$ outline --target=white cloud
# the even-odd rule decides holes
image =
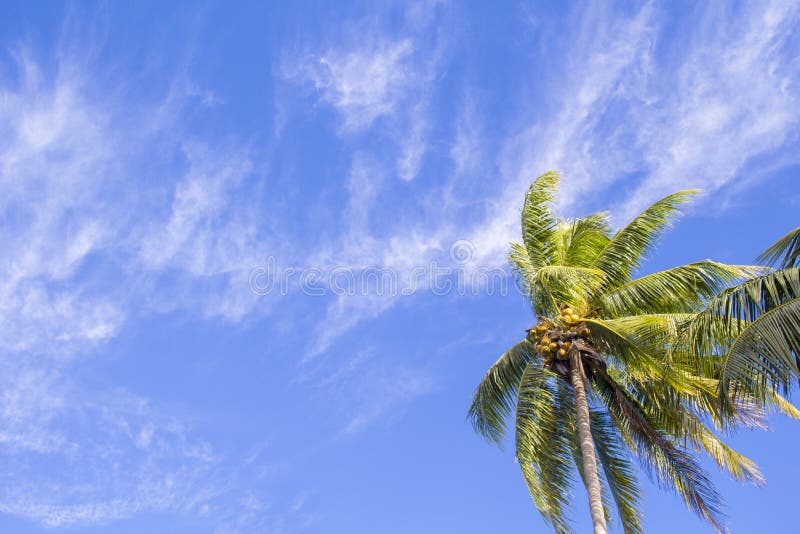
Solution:
[[[237,493],[254,481],[236,470],[236,459],[219,457],[181,421],[128,390],[89,387],[78,380],[89,359],[135,315],[166,309],[183,309],[199,315],[239,320],[258,304],[246,285],[250,267],[263,258],[267,244],[259,237],[254,188],[246,185],[256,166],[248,148],[234,142],[211,150],[207,141],[189,138],[182,133],[183,107],[218,105],[220,100],[192,85],[184,92],[174,85],[164,100],[149,103],[119,97],[130,93],[125,80],[113,83],[62,55],[55,70],[44,69],[30,54],[20,53],[11,67],[19,77],[0,78],[0,242],[0,439],[5,484],[0,492],[0,511],[50,526],[107,523],[143,511],[170,511],[200,515],[214,509],[210,523],[224,519],[221,509],[237,511]],[[163,295],[150,290],[163,278],[169,279]]]
[[[336,109],[341,118],[342,133],[348,135],[360,133],[373,129],[390,140],[396,153],[393,173],[403,180],[413,180],[419,172],[427,152],[432,120],[430,106],[436,80],[448,43],[439,33],[433,31],[434,39],[430,38],[430,30],[436,20],[437,7],[429,3],[408,6],[404,15],[405,20],[398,31],[388,31],[374,18],[344,23],[337,29],[337,44],[319,52],[303,53],[284,62],[283,76],[291,81],[311,83],[321,100]]]
[[[55,342],[93,342],[114,335],[124,314],[109,297],[97,295],[79,283],[73,288],[52,289],[49,285],[73,279],[82,264],[94,251],[107,245],[120,228],[112,209],[105,202],[107,193],[120,189],[115,156],[116,136],[109,122],[109,112],[99,103],[90,106],[79,80],[62,76],[48,80],[28,56],[20,54],[18,68],[22,76],[19,89],[0,85],[0,128],[4,133],[4,141],[0,145],[0,207],[5,223],[0,230],[0,245],[4,251],[0,266],[0,329],[3,347],[18,349],[45,349]]]
[[[357,48],[348,50],[331,49],[306,64],[306,74],[325,101],[336,107],[342,115],[346,131],[356,131],[369,127],[378,118],[396,113],[399,103],[406,98],[405,92],[414,81],[411,63],[413,48],[411,39],[385,40],[367,37]]]
[[[383,265],[397,268],[425,264],[458,239],[466,239],[475,246],[474,264],[504,266],[509,242],[519,239],[519,207],[525,191],[535,175],[550,169],[562,170],[564,181],[558,212],[579,214],[596,209],[610,209],[619,225],[659,197],[682,188],[700,187],[713,194],[722,189],[739,195],[741,185],[766,172],[750,163],[760,156],[769,155],[772,162],[790,163],[797,160],[786,148],[797,138],[800,115],[798,100],[798,43],[791,30],[798,24],[798,4],[787,2],[770,2],[736,10],[723,4],[700,5],[694,15],[675,21],[652,3],[624,12],[591,2],[575,8],[571,20],[577,21],[558,42],[546,49],[547,59],[537,56],[531,71],[548,70],[546,80],[532,79],[544,89],[542,99],[519,99],[518,110],[507,127],[508,137],[499,147],[494,166],[486,147],[492,138],[479,140],[484,130],[473,102],[467,97],[455,125],[455,136],[450,152],[456,171],[439,189],[429,190],[430,197],[441,195],[445,203],[419,212],[379,239],[372,238],[369,224],[360,224],[347,234],[349,239],[334,247],[340,259],[354,261],[353,265]],[[395,305],[396,299],[362,298],[350,303],[341,298],[329,306],[328,319],[344,321],[344,333],[364,319],[377,317]],[[385,181],[373,183],[369,199],[356,198],[363,214],[380,204]],[[499,185],[478,190],[470,180],[476,171],[485,176],[500,176]],[[323,331],[311,352],[315,354],[331,345],[340,333]],[[667,28],[675,26],[681,38],[667,34]],[[360,236],[357,248],[349,245],[354,234]],[[537,31],[544,31],[547,20],[538,21]],[[410,147],[416,138],[406,133]],[[613,186],[618,194],[608,195]],[[361,163],[355,157],[353,169]]]
[[[798,4],[789,2],[774,2],[761,6],[753,5],[737,16],[722,9],[710,8],[703,18],[699,37],[674,73],[658,67],[648,77],[647,107],[633,103],[626,115],[638,131],[637,139],[647,175],[624,210],[624,215],[634,215],[634,210],[676,189],[700,186],[711,195],[724,186],[746,178],[742,173],[759,172],[759,169],[748,170],[748,163],[757,156],[779,150],[790,140],[796,140],[800,118],[800,76],[798,72],[798,44],[791,39],[798,22]],[[667,80],[667,88],[658,88],[655,83],[656,79]]]
[[[93,392],[77,386],[57,370],[43,371],[31,360],[3,366],[2,395],[0,399],[0,451],[7,465],[14,465],[13,471],[4,475],[10,478],[0,491],[0,509],[5,513],[26,517],[45,526],[60,526],[78,523],[102,523],[128,516],[140,510],[191,509],[198,503],[216,496],[212,469],[218,461],[203,442],[192,442],[182,424],[176,419],[161,415],[145,400],[120,390]]]
[[[628,16],[594,3],[581,12],[581,21],[558,56],[566,61],[564,71],[553,77],[554,92],[547,97],[555,105],[547,107],[541,103],[521,114],[529,124],[513,131],[500,154],[497,164],[508,182],[500,195],[489,201],[490,214],[469,236],[483,262],[503,264],[509,241],[519,239],[518,211],[524,192],[535,176],[551,168],[562,171],[564,179],[559,211],[580,214],[592,209],[610,209],[620,225],[659,197],[684,188],[700,187],[713,194],[725,185],[729,191],[739,191],[734,185],[749,180],[749,162],[760,155],[771,154],[774,160],[793,161],[775,154],[797,137],[800,118],[796,40],[791,37],[798,20],[798,5],[787,2],[772,2],[737,11],[722,4],[704,4],[697,15],[685,18],[679,23],[680,43],[664,35],[667,15],[650,3]],[[620,185],[620,179],[633,176],[629,184]],[[613,186],[617,188],[615,198],[607,194]],[[597,204],[603,198],[610,200],[608,205]]]

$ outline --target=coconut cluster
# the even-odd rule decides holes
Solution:
[[[536,351],[542,355],[545,363],[548,364],[554,360],[566,360],[570,349],[575,339],[580,338],[588,339],[590,332],[577,311],[566,305],[561,308],[561,313],[557,316],[555,321],[548,319],[543,319],[528,331],[528,339],[534,344]]]

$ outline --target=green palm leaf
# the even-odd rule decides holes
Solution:
[[[504,436],[506,421],[516,407],[518,387],[524,371],[528,363],[538,357],[531,344],[526,340],[516,344],[502,355],[490,368],[479,385],[469,410],[468,416],[475,430],[489,440],[500,444]]]
[[[554,263],[579,267],[591,267],[599,254],[605,249],[609,242],[610,227],[605,212],[571,220],[561,220],[553,232],[554,252]]]
[[[555,222],[550,212],[549,206],[553,202],[556,189],[560,181],[558,173],[551,171],[540,176],[536,179],[527,192],[523,206],[521,220],[523,241],[533,266],[537,268],[549,264],[552,251],[552,233]]]
[[[800,268],[789,268],[757,277],[724,291],[708,301],[705,307],[686,328],[686,336],[695,352],[708,358],[714,355],[726,355],[722,362],[720,390],[723,401],[733,392],[752,394],[759,401],[768,401],[768,391],[775,387],[787,392],[793,379],[798,378],[798,345],[800,341],[800,321],[798,296],[800,296]]]
[[[703,470],[690,454],[680,448],[665,436],[664,432],[655,428],[647,418],[641,405],[623,389],[617,386],[611,378],[603,373],[598,373],[596,382],[598,391],[605,403],[613,420],[625,439],[629,447],[636,451],[642,465],[664,489],[673,489],[682,495],[687,506],[709,522],[716,528],[722,532],[722,503],[721,498]]]
[[[558,533],[568,533],[572,530],[565,514],[571,480],[571,465],[572,453],[568,436],[563,432],[562,422],[571,417],[568,407],[557,402],[557,394],[553,373],[534,365],[527,365],[520,382],[516,411],[516,456],[530,494],[537,508]]]
[[[780,268],[800,267],[800,226],[789,232],[759,256],[758,260],[768,265],[778,264]]]
[[[750,324],[735,341],[728,352],[725,361],[720,382],[721,394],[726,397],[732,388],[734,393],[745,391],[755,396],[760,402],[770,402],[769,392],[774,388],[780,388],[784,393],[788,393],[791,383],[800,376],[798,355],[800,357],[800,299],[794,299],[774,307]]]
[[[707,299],[713,297],[734,283],[764,273],[764,268],[758,267],[728,265],[706,260],[654,273],[628,282],[601,297],[601,305],[612,315],[630,315],[638,313],[675,313],[696,311]]]
[[[693,190],[687,190],[670,195],[652,205],[617,233],[598,256],[593,266],[607,274],[607,281],[610,287],[615,287],[623,284],[629,280],[644,256],[671,221],[676,215],[680,206],[688,201],[690,197],[699,191]]]
[[[639,507],[640,492],[635,469],[631,461],[629,452],[618,436],[611,420],[607,413],[592,410],[592,433],[596,446],[599,460],[605,476],[605,480],[613,497],[623,530],[627,534],[636,534],[644,532],[641,524],[642,516]]]

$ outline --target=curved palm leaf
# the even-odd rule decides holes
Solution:
[[[605,248],[610,240],[610,227],[605,213],[600,213],[577,219],[560,221],[553,234],[554,248],[553,246],[554,264],[567,265],[577,267],[591,267],[597,257]]]
[[[696,353],[707,356],[726,355],[722,362],[720,392],[723,401],[732,393],[753,395],[758,402],[769,401],[769,389],[778,388],[786,393],[793,380],[800,376],[797,357],[800,338],[800,268],[788,268],[760,276],[728,289],[708,301],[705,307],[686,328],[687,339]]]
[[[749,325],[735,341],[727,353],[720,382],[721,394],[726,398],[732,387],[734,393],[747,392],[755,396],[761,402],[770,402],[768,393],[774,388],[780,388],[784,394],[789,392],[791,382],[800,376],[800,299],[794,299],[772,308]]]
[[[521,221],[523,242],[533,266],[537,268],[550,263],[552,247],[552,232],[556,222],[551,215],[549,207],[554,199],[555,191],[560,181],[558,173],[551,171],[540,176],[536,179],[527,192],[522,210]]]
[[[679,313],[696,311],[704,302],[730,286],[734,282],[764,274],[764,267],[727,265],[707,260],[693,263],[650,274],[628,282],[602,296],[600,302],[612,316],[629,315],[640,313]]]
[[[504,436],[506,421],[516,407],[518,387],[524,371],[529,362],[539,357],[530,343],[526,340],[515,345],[501,356],[490,368],[479,385],[469,410],[468,415],[474,429],[488,440],[500,444]]]
[[[531,497],[539,510],[558,533],[568,533],[572,530],[565,515],[565,502],[571,483],[571,464],[572,454],[568,436],[563,432],[562,422],[571,416],[564,404],[558,403],[554,376],[551,372],[534,365],[527,365],[519,384],[516,412],[516,456]]]
[[[800,227],[792,230],[771,246],[759,256],[758,260],[768,265],[778,264],[780,268],[800,267]]]
[[[680,493],[688,507],[707,520],[718,530],[722,531],[722,500],[700,465],[689,454],[678,447],[660,431],[652,425],[640,404],[604,373],[600,372],[596,374],[597,390],[608,408],[612,419],[630,447],[636,451],[642,465],[664,489],[674,489]]]
[[[679,206],[687,202],[692,195],[696,194],[698,190],[687,190],[672,194],[653,204],[617,233],[598,256],[593,266],[607,274],[607,280],[609,287],[615,287],[621,285],[630,280],[632,274],[639,265],[644,256],[671,221],[677,214]]]
[[[557,304],[550,294],[540,285],[536,283],[537,269],[531,260],[525,247],[512,242],[509,257],[509,262],[512,268],[517,275],[522,288],[528,297],[536,315],[552,315],[556,313],[557,309]]]

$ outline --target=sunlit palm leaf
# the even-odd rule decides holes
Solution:
[[[577,305],[583,304],[586,295],[597,290],[602,285],[604,278],[604,272],[590,268],[555,265],[549,265],[536,270],[534,274],[534,284],[539,287],[555,301]]]
[[[726,357],[720,382],[722,396],[726,396],[731,388],[749,392],[761,401],[769,402],[767,392],[774,388],[778,388],[787,394],[791,383],[800,377],[798,357],[800,353],[800,299],[794,299],[774,307],[750,324],[732,345]]]
[[[563,421],[573,416],[557,400],[555,377],[551,372],[531,364],[526,367],[520,382],[516,411],[516,455],[530,494],[537,508],[558,533],[567,533],[572,531],[564,509],[569,505],[568,496],[571,483],[571,468],[572,454],[568,436],[563,431]]]
[[[623,389],[618,387],[608,375],[597,373],[596,378],[597,390],[607,406],[613,420],[625,438],[629,447],[636,451],[643,467],[650,472],[664,489],[677,490],[682,496],[688,507],[722,531],[721,499],[706,474],[689,453],[681,449],[653,426],[644,413],[641,405]]]
[[[591,429],[599,460],[605,475],[605,480],[614,499],[615,505],[623,530],[627,534],[637,534],[643,532],[641,521],[642,517],[639,507],[640,492],[635,469],[631,462],[630,454],[621,441],[607,413],[593,410],[591,415],[592,425]]]
[[[768,265],[773,265],[778,264],[779,268],[800,267],[800,226],[789,232],[759,256],[758,260]]]
[[[558,173],[551,171],[540,176],[536,179],[527,192],[523,206],[521,220],[523,241],[533,266],[537,268],[549,264],[552,250],[552,233],[555,222],[550,212],[550,205],[554,199],[555,192],[560,180]]]
[[[798,378],[798,347],[800,340],[800,268],[789,268],[754,278],[727,290],[712,298],[686,329],[686,335],[694,351],[703,356],[725,355],[720,373],[722,400],[727,399],[731,391],[752,394],[758,401],[766,401],[768,389],[779,388],[786,393],[793,378]]]
[[[621,285],[630,280],[633,272],[638,266],[644,256],[678,212],[678,208],[698,191],[686,190],[668,196],[649,207],[615,235],[599,255],[593,266],[607,274],[607,285],[612,288]]]
[[[624,319],[607,320],[593,319],[584,321],[591,332],[593,340],[602,351],[617,362],[626,373],[639,380],[652,379],[664,380],[669,386],[679,391],[694,391],[693,384],[685,379],[685,375],[673,366],[666,364],[667,346],[655,344],[642,345],[631,331],[625,328],[626,324]]]
[[[728,265],[706,260],[654,273],[631,281],[602,296],[601,301],[603,307],[613,316],[641,313],[675,313],[696,311],[709,298],[713,297],[737,281],[764,274],[764,268],[756,267]]]
[[[537,274],[538,270],[533,264],[525,247],[512,242],[509,257],[509,262],[512,268],[517,275],[522,289],[527,295],[536,315],[553,315],[557,310],[557,305],[555,299],[541,285],[537,283]]]
[[[524,371],[527,364],[538,356],[529,341],[521,341],[506,352],[491,366],[478,387],[469,410],[468,416],[475,430],[489,440],[499,444],[502,442],[508,417],[512,414],[516,407],[518,387]]]
[[[600,213],[577,219],[560,221],[554,232],[553,238],[554,244],[554,263],[576,267],[591,267],[599,254],[607,245],[609,241],[610,228],[605,213]]]

